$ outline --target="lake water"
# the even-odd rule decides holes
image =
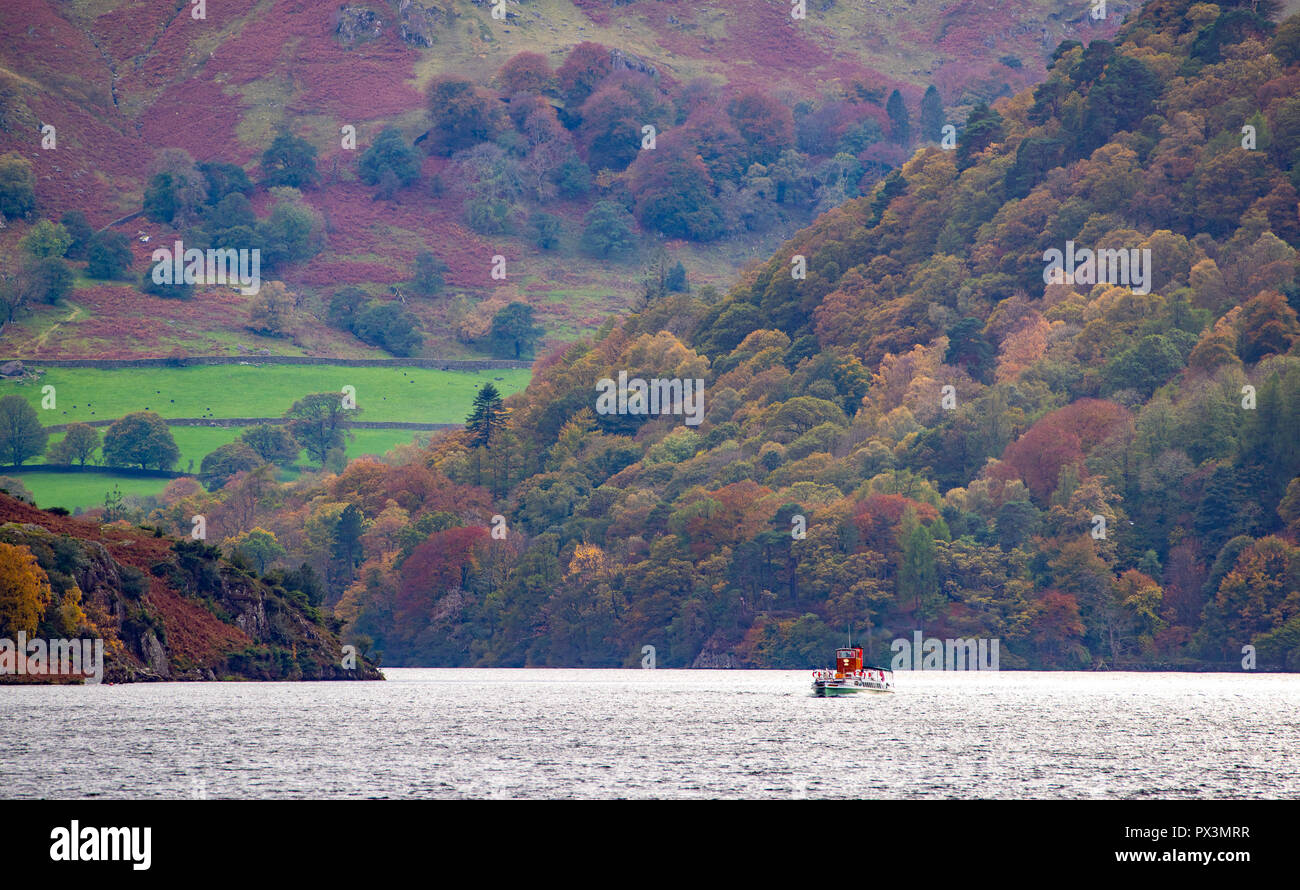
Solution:
[[[212,798],[472,798],[718,798],[924,797],[1089,798],[1300,797],[1300,675],[981,672],[899,672],[897,694],[821,699],[810,697],[808,671],[472,670],[389,669],[386,683],[202,683],[67,687],[0,687],[0,797]]]

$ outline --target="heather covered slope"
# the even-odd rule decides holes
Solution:
[[[971,105],[1037,82],[1058,39],[1112,34],[1130,4],[1110,3],[1106,20],[1095,22],[1078,2],[912,3],[847,0],[811,4],[805,21],[791,22],[787,3],[765,0],[709,5],[643,0],[629,3],[546,1],[509,3],[506,22],[493,21],[489,4],[458,0],[434,3],[221,2],[196,21],[187,2],[58,4],[42,0],[16,0],[0,10],[0,155],[14,150],[34,165],[40,214],[57,221],[66,211],[83,210],[95,228],[139,209],[162,149],[182,149],[196,161],[236,164],[257,180],[261,155],[283,127],[315,147],[321,180],[304,198],[323,218],[329,239],[325,252],[277,270],[300,309],[285,337],[258,336],[245,328],[251,301],[223,289],[204,289],[184,308],[134,286],[154,247],[194,234],[182,226],[143,217],[115,227],[131,239],[135,268],[120,282],[81,277],[61,303],[34,306],[5,326],[7,354],[24,356],[159,355],[246,351],[345,356],[385,355],[382,347],[324,322],[336,289],[351,284],[384,301],[404,292],[416,254],[429,249],[447,266],[442,298],[409,304],[427,334],[423,354],[451,357],[481,355],[483,334],[493,315],[512,301],[532,306],[552,345],[594,332],[607,314],[635,305],[642,267],[660,243],[649,229],[639,253],[616,264],[577,249],[584,217],[600,199],[627,202],[626,188],[607,178],[580,196],[520,205],[519,219],[493,233],[467,223],[463,195],[441,189],[464,178],[452,158],[422,156],[419,181],[380,201],[358,177],[358,157],[386,126],[396,126],[409,143],[429,130],[426,90],[438,76],[460,77],[506,100],[497,72],[519,52],[537,53],[556,69],[584,41],[616,50],[628,72],[652,72],[665,97],[707,80],[731,96],[754,88],[794,106],[799,100],[821,103],[836,138],[848,123],[888,128],[884,98],[897,87],[916,121],[923,91],[933,83],[958,125]],[[694,283],[723,286],[743,264],[766,255],[814,208],[798,208],[768,230],[741,226],[717,241],[669,240],[671,259],[685,263]],[[860,151],[868,186],[874,170],[900,163],[907,151],[881,139]],[[526,217],[535,210],[556,218],[560,249],[536,247]],[[12,221],[0,244],[10,262],[26,226]],[[499,254],[511,265],[508,281],[488,277],[489,261]],[[39,149],[40,126],[55,125],[58,149]],[[357,128],[359,151],[344,150],[339,134],[344,125]],[[272,200],[259,192],[252,205],[264,217]]]
[[[249,163],[261,152],[282,115],[303,124],[306,134],[337,147],[336,124],[398,119],[422,108],[422,87],[435,73],[458,72],[486,85],[502,62],[524,49],[560,57],[581,40],[605,43],[645,59],[680,83],[709,73],[726,83],[815,87],[831,82],[907,85],[918,93],[932,81],[959,106],[1036,82],[1058,40],[1111,33],[1133,4],[1110,3],[1106,21],[1093,21],[1077,3],[883,3],[838,1],[813,8],[798,30],[788,19],[786,4],[753,0],[716,7],[656,0],[510,3],[508,24],[494,29],[487,5],[464,0],[430,3],[419,34],[411,33],[411,18],[384,2],[351,4],[348,8],[373,11],[380,24],[377,36],[341,24],[339,8],[304,2],[239,0],[212,5],[203,21],[192,20],[188,3],[53,4],[45,0],[15,0],[0,11],[0,62],[5,93],[6,128],[0,136],[0,150],[29,149],[31,131],[44,122],[69,121],[64,144],[77,150],[76,160],[36,155],[50,210],[85,209],[96,222],[135,210],[144,185],[139,160],[163,145],[187,148],[196,159]],[[334,147],[325,157],[343,158]],[[1015,57],[1015,68],[1000,60]]]

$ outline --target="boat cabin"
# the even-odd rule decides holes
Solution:
[[[863,650],[859,647],[847,647],[836,650],[836,678],[850,676],[855,672],[863,669]]]

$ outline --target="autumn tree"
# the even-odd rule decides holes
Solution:
[[[291,319],[295,299],[287,290],[283,282],[273,281],[261,285],[259,290],[250,303],[248,328],[254,332],[266,336],[282,336],[287,332]]]
[[[637,215],[643,225],[672,237],[680,237],[701,241],[713,240],[722,234],[722,216],[715,197],[715,184],[703,162],[686,142],[670,134],[661,139],[655,152],[642,152],[631,168],[630,189],[635,199]]]
[[[53,596],[48,577],[31,551],[25,546],[0,542],[0,635],[12,641],[19,632],[34,636],[42,617]]]
[[[570,52],[556,73],[559,89],[567,107],[574,110],[593,93],[600,82],[613,71],[610,49],[600,44],[588,41],[577,44]]]
[[[1265,291],[1255,296],[1244,304],[1239,322],[1240,338],[1238,353],[1243,362],[1254,363],[1269,354],[1286,354],[1300,336],[1300,322],[1295,311],[1281,294],[1275,291]]]
[[[695,108],[674,138],[684,138],[691,144],[715,181],[741,181],[750,167],[751,144],[743,137],[724,108],[710,103]],[[761,134],[754,134],[757,144],[761,144]]]
[[[416,546],[402,565],[400,573],[400,585],[395,600],[397,610],[419,626],[421,622],[427,622],[436,604],[443,594],[450,590],[463,587],[476,567],[476,547],[488,534],[487,529],[481,526],[450,528],[432,533],[425,541]]]
[[[1081,641],[1085,630],[1077,602],[1072,595],[1056,590],[1045,590],[1031,605],[1028,614],[1031,640],[1045,665],[1054,668],[1067,668],[1076,667],[1086,660],[1088,654]]]
[[[448,156],[459,150],[492,140],[503,129],[504,117],[499,101],[481,92],[468,80],[452,75],[440,75],[431,82],[428,92],[428,105],[431,126],[427,142],[431,153]]]
[[[642,151],[643,126],[656,124],[658,99],[656,86],[646,75],[634,72],[622,72],[610,77],[584,101],[579,110],[581,121],[576,131],[577,143],[592,170],[608,169],[618,171],[625,169]]]
[[[502,65],[496,75],[503,93],[508,96],[540,93],[555,86],[557,80],[545,56],[537,52],[524,51],[513,56]]]
[[[1234,315],[1221,318],[1210,328],[1205,331],[1190,355],[1188,361],[1189,368],[1202,373],[1209,373],[1222,366],[1241,366],[1241,361],[1236,352],[1240,336],[1232,323],[1239,314],[1239,310],[1234,310]]]
[[[1229,651],[1239,651],[1241,646],[1253,643],[1257,636],[1278,629],[1300,612],[1300,563],[1296,547],[1276,537],[1269,536],[1247,544],[1220,583],[1212,603],[1215,610],[1225,623],[1227,635],[1225,642]]]
[[[728,113],[735,128],[748,147],[748,163],[769,163],[774,160],[784,151],[794,146],[794,117],[788,105],[758,90],[747,90],[739,95],[728,104]]]
[[[1162,617],[1164,593],[1158,582],[1149,576],[1135,569],[1128,569],[1114,583],[1113,598],[1119,613],[1119,620],[1113,625],[1116,633],[1111,639],[1112,658],[1121,650],[1117,638],[1120,631],[1135,639],[1139,647],[1139,652],[1150,650],[1156,634],[1165,627],[1166,623]]]

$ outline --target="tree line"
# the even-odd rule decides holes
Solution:
[[[86,423],[67,424],[63,438],[50,446],[50,431],[41,423],[38,411],[21,395],[11,394],[0,398],[0,460],[17,469],[30,460],[43,456],[48,463],[84,466],[125,467],[171,471],[182,457],[165,419],[153,411],[132,412],[110,424],[101,436],[99,429]],[[210,485],[219,488],[233,475],[265,465],[290,466],[305,452],[309,458],[322,466],[341,467],[345,461],[344,452],[351,423],[362,409],[345,407],[339,393],[315,393],[297,400],[285,413],[279,423],[260,424],[244,429],[236,440],[219,447],[202,459],[198,474]]]

